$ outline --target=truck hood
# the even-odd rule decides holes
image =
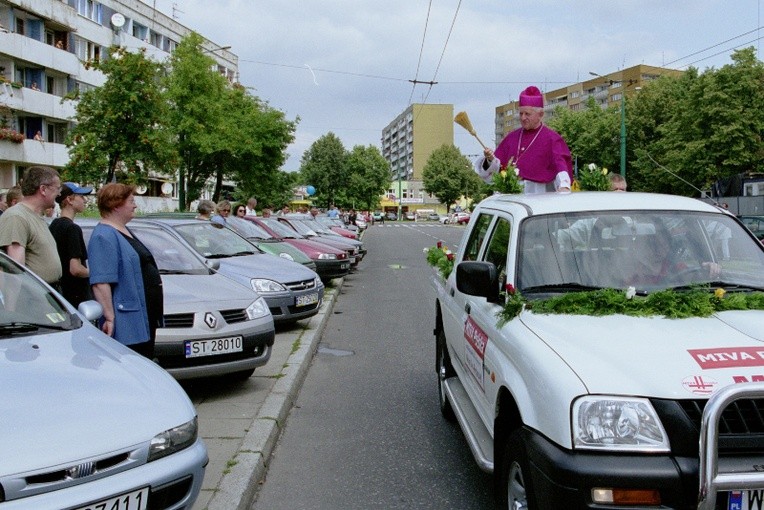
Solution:
[[[721,312],[709,318],[670,319],[660,317],[645,318],[616,315],[602,317],[567,315],[538,315],[531,312],[522,312],[520,319],[524,325],[562,359],[578,377],[589,393],[632,395],[674,399],[707,397],[720,388],[736,382],[751,381],[764,375],[764,311]]]

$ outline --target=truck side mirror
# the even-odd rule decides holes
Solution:
[[[500,301],[499,296],[499,289],[498,272],[496,267],[493,263],[477,261],[467,261],[459,263],[456,267],[456,284],[458,291],[471,296],[484,297],[490,302],[497,303]]]

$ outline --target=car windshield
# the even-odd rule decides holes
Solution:
[[[527,294],[564,291],[577,288],[633,288],[643,292],[705,284],[729,288],[764,289],[764,250],[739,223],[727,215],[692,212],[662,211],[619,211],[606,212],[546,215],[528,218],[520,225],[517,264],[517,287]]]
[[[210,270],[198,256],[179,240],[168,232],[156,227],[144,226],[136,226],[132,224],[128,227],[135,235],[149,250],[153,256],[161,274],[197,274],[201,275],[210,274]]]
[[[242,236],[249,239],[253,238],[260,240],[274,240],[275,238],[263,228],[252,222],[244,219],[234,217],[234,218],[227,218],[227,225]]]
[[[305,238],[300,234],[299,234],[293,229],[287,225],[275,218],[261,218],[257,221],[262,221],[264,225],[277,234],[280,238],[297,239]]]
[[[207,258],[221,258],[264,253],[233,231],[214,222],[196,222],[187,224],[175,225],[175,229],[198,253]]]
[[[27,271],[15,264],[6,255],[0,255],[0,350],[7,356],[11,355],[10,351],[4,349],[2,338],[53,330],[67,330],[81,327],[81,320],[75,315],[71,314],[57,297]]]
[[[287,221],[289,221],[288,226],[290,225],[300,234],[307,237],[313,237],[317,235],[315,231],[301,220],[293,218],[291,218]]]

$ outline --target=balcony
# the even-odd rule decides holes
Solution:
[[[61,102],[61,97],[43,92],[24,87],[20,88],[14,88],[7,84],[0,84],[0,104],[4,104],[14,110],[20,111],[31,115],[60,120],[71,120],[76,116],[75,102],[71,101]]]
[[[42,142],[34,140],[25,140],[20,144],[15,143],[8,141],[0,140],[0,161],[7,161],[25,165],[42,165],[60,168],[66,165],[69,160],[69,155],[66,145],[47,142]]]
[[[0,32],[0,48],[2,48],[2,53],[9,55],[13,58],[25,61],[45,68],[54,69],[65,74],[76,75],[79,69],[79,61],[75,55],[66,51],[49,45],[22,35],[8,32]]]

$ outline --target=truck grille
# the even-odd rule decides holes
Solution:
[[[764,434],[764,400],[754,399],[736,400],[725,409],[720,419],[719,428],[720,435],[737,435]],[[706,403],[706,400],[680,400],[679,404],[696,427],[700,428],[702,414]]]

